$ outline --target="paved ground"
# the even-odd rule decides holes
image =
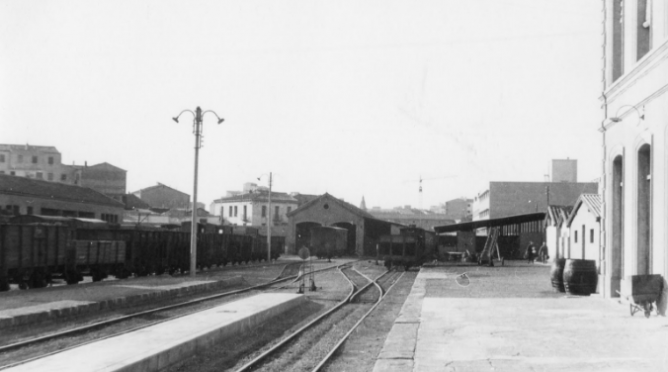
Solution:
[[[264,322],[281,315],[306,301],[304,296],[295,294],[273,293],[269,294],[265,293],[231,302],[206,310],[181,317],[134,331],[102,339],[41,358],[7,369],[8,372],[76,371],[87,372],[111,372],[115,371],[134,372],[150,372],[162,370],[170,365],[177,363],[201,349],[207,348],[219,340],[233,338]]]
[[[377,361],[374,371],[668,371],[668,318],[653,315],[648,320],[640,313],[631,317],[628,306],[596,296],[574,297],[552,291],[549,279],[549,267],[542,265],[529,265],[523,262],[511,262],[503,267],[454,266],[426,268],[421,271]]]

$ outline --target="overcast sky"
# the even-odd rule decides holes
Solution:
[[[204,145],[200,153],[199,200],[207,203],[270,171],[274,172],[274,190],[318,194],[327,192],[357,205],[364,195],[368,207],[409,205],[427,207],[461,196],[472,197],[490,181],[543,181],[551,158],[578,158],[580,182],[599,177],[600,157],[601,25],[601,0],[283,1],[0,1],[0,143],[56,146],[67,164],[107,162],[127,170],[129,193],[160,182],[192,195],[194,144],[192,117],[184,113],[178,125],[170,119],[182,110],[198,107],[216,111],[226,121],[218,126],[214,116],[205,116]],[[424,178],[422,201],[418,191],[418,178]]]

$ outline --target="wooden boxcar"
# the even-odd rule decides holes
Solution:
[[[344,254],[347,246],[348,230],[344,228],[334,227],[328,227],[318,226],[311,228],[310,246],[311,250],[311,254],[319,258],[329,258],[341,256]]]
[[[385,256],[407,258],[414,258],[415,260],[422,261],[432,258],[436,252],[436,237],[435,233],[413,226],[401,228],[399,235],[384,235],[379,238],[379,256]]]

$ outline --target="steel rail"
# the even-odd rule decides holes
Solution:
[[[384,294],[382,287],[376,282],[385,275],[391,271],[387,271],[372,281],[380,291],[380,295],[377,301],[362,317],[340,340],[320,362],[311,372],[316,372],[320,370],[331,358],[334,354],[345,342],[356,328],[372,313],[385,297],[385,296],[403,276],[405,273],[404,271],[399,277],[388,289]]]
[[[280,275],[275,279],[265,283],[236,290],[203,297],[175,304],[164,306],[98,322],[64,331],[43,336],[6,345],[0,346],[0,353],[23,347],[40,343],[66,336],[70,336],[100,328],[116,323],[142,316],[208,301],[254,290],[279,283],[299,277],[296,275],[280,278]],[[9,368],[77,347],[104,339],[128,333],[171,320],[178,318],[176,317],[129,329],[118,333],[76,344],[50,353],[46,353],[39,356],[6,365],[0,366],[0,370]],[[347,264],[335,265],[312,271],[315,272],[330,270]]]
[[[332,313],[348,303],[351,297],[354,295],[356,286],[352,280],[342,271],[342,267],[348,264],[344,264],[337,267],[339,271],[348,281],[351,287],[350,291],[344,300],[340,301],[338,304],[300,328],[284,339],[238,369],[234,372],[240,372],[247,371],[251,368],[254,367],[264,360],[268,356],[273,354],[283,346],[297,337],[306,330],[322,320]]]

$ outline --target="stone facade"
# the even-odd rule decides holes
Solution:
[[[472,215],[472,207],[473,199],[462,198],[458,198],[445,202],[445,213],[449,218],[457,220],[461,220]]]
[[[78,166],[69,166],[62,163],[61,154],[55,147],[51,146],[17,145],[7,144],[0,144],[0,174],[10,175],[36,179],[53,182],[58,182],[77,185],[80,185],[81,171]]]
[[[629,0],[605,0],[605,7],[604,86],[602,97],[603,114],[607,117],[600,126],[596,125],[603,135],[603,166],[602,170],[603,202],[602,244],[604,248],[603,291],[606,297],[617,297],[617,292],[632,275],[653,274],[668,275],[668,174],[668,93],[667,77],[668,65],[668,5],[665,1]],[[664,301],[659,306],[665,315],[668,293],[664,292]]]
[[[240,193],[230,191],[229,196],[215,200],[210,204],[210,210],[212,214],[220,216],[222,221],[227,224],[242,226],[267,226],[268,218],[272,218],[271,224],[275,226],[287,225],[288,221],[287,214],[298,208],[298,200],[286,193],[272,191],[271,196],[271,211],[269,211],[269,191],[264,188],[252,188]]]

